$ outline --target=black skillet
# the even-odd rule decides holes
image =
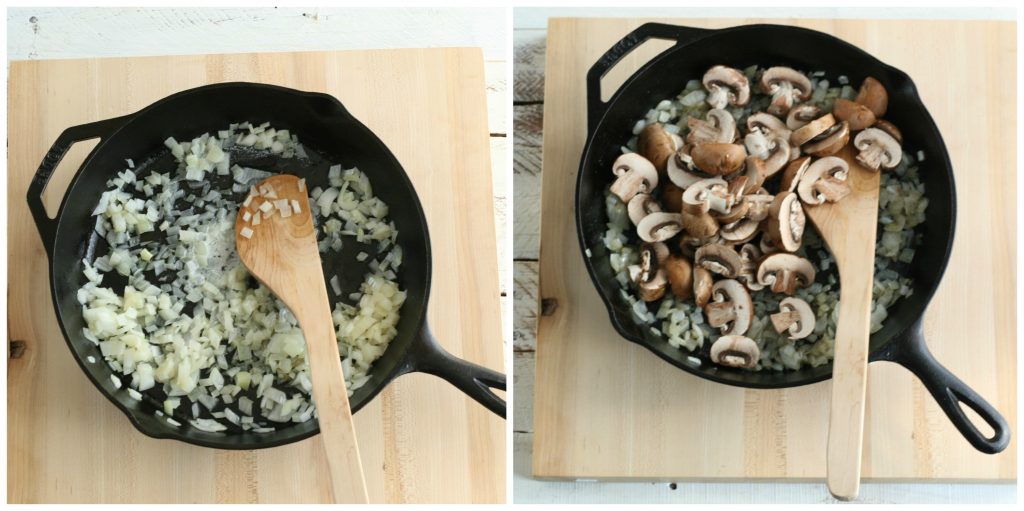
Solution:
[[[360,410],[396,377],[414,371],[440,376],[504,419],[506,403],[490,389],[505,389],[505,375],[454,357],[443,350],[425,324],[431,277],[431,250],[425,215],[417,195],[405,171],[383,142],[349,113],[337,99],[329,95],[251,83],[224,83],[187,90],[167,97],[134,114],[68,128],[58,138],[44,158],[29,187],[27,200],[49,258],[51,291],[61,330],[76,361],[100,392],[113,402],[143,434],[158,438],[170,438],[202,446],[229,449],[249,449],[273,447],[305,439],[319,432],[317,421],[279,425],[274,433],[204,432],[187,425],[175,427],[153,413],[160,408],[159,396],[137,401],[111,383],[112,370],[104,363],[99,349],[82,335],[83,317],[75,292],[84,284],[82,259],[104,254],[105,242],[95,233],[92,212],[110,177],[125,168],[125,158],[147,163],[140,177],[152,170],[165,171],[175,168],[161,142],[169,136],[185,141],[205,132],[215,133],[233,122],[269,122],[275,127],[297,134],[310,156],[309,161],[275,158],[235,159],[237,163],[267,170],[286,171],[306,178],[310,188],[326,185],[329,163],[357,166],[370,177],[375,194],[389,205],[389,215],[399,231],[397,243],[403,247],[404,257],[398,276],[400,285],[407,293],[396,337],[372,367],[370,380],[349,398],[353,412]],[[94,138],[101,139],[71,180],[55,219],[48,217],[40,197],[54,169],[73,143]],[[357,244],[346,238],[341,254],[324,254],[325,275],[339,275],[345,297],[357,289],[364,271],[354,271],[355,254],[363,250],[375,256],[375,246]],[[103,285],[124,286],[124,282],[111,282],[108,274]],[[86,362],[90,356],[98,363]]]
[[[724,64],[741,69],[751,65],[786,65],[802,70],[826,72],[828,78],[846,74],[852,84],[858,84],[867,76],[877,77],[891,95],[886,118],[899,127],[908,145],[927,154],[921,174],[929,201],[926,222],[919,228],[924,240],[908,270],[914,281],[914,293],[893,305],[882,329],[870,337],[870,360],[896,362],[913,372],[924,384],[953,423],[974,447],[985,453],[999,453],[1010,443],[1009,425],[996,409],[933,358],[926,346],[922,330],[923,314],[939,283],[950,256],[955,226],[955,190],[952,168],[942,137],[907,74],[883,63],[858,48],[828,34],[791,26],[753,25],[714,30],[650,23],[635,30],[609,49],[590,69],[587,76],[588,139],[580,163],[576,192],[576,219],[580,244],[587,270],[608,310],[614,328],[628,340],[646,348],[676,367],[705,379],[736,386],[768,389],[794,387],[831,378],[832,364],[786,372],[765,371],[751,372],[711,364],[706,349],[693,353],[673,347],[634,320],[629,303],[622,298],[602,240],[607,224],[603,195],[615,176],[609,170],[637,120],[661,100],[676,96],[690,79],[701,77],[713,65]],[[662,39],[676,42],[630,76],[609,101],[601,101],[601,77],[623,57],[648,39]],[[961,403],[975,410],[995,431],[991,437],[984,436],[963,412]],[[698,366],[687,360],[691,355],[702,360]]]

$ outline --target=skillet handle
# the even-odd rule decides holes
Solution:
[[[607,72],[632,51],[649,39],[659,39],[675,41],[677,46],[686,44],[699,39],[713,30],[659,23],[647,23],[637,28],[613,45],[589,70],[586,77],[588,122],[589,132],[593,132],[598,120],[602,117],[607,107],[607,102],[601,101],[601,80]]]
[[[95,138],[105,138],[122,126],[132,116],[128,115],[71,127],[62,132],[45,155],[30,183],[27,192],[28,205],[48,256],[52,257],[57,224],[57,220],[49,217],[42,202],[42,195],[49,180],[63,158],[75,143]]]
[[[994,407],[936,360],[926,345],[920,318],[909,329],[903,338],[889,344],[894,347],[882,355],[881,359],[898,363],[906,368],[919,378],[948,417],[970,444],[983,453],[994,454],[1001,452],[1008,446],[1011,434],[1007,421]],[[995,431],[991,438],[985,436],[971,421],[961,408],[961,402],[972,409]]]
[[[444,379],[497,415],[504,419],[506,415],[506,402],[491,389],[506,390],[506,375],[455,357],[444,350],[425,324],[420,333],[420,339],[413,343],[409,359],[411,363],[409,370],[435,375]]]

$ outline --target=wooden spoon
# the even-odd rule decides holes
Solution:
[[[861,166],[854,156],[852,143],[835,155],[849,163],[848,183],[853,191],[838,202],[806,207],[805,211],[834,256],[840,276],[839,313],[834,346],[831,405],[827,453],[827,484],[832,495],[841,500],[851,500],[857,498],[860,480],[868,353],[880,176],[880,172]]]
[[[235,227],[236,246],[241,260],[253,275],[266,286],[290,309],[303,330],[322,440],[326,453],[334,502],[366,503],[368,499],[338,347],[307,193],[299,189],[299,178],[289,175],[274,175],[255,185],[258,191],[269,184],[277,198],[253,197],[248,207],[240,208]],[[276,207],[270,219],[262,211],[260,225],[252,225],[260,204],[283,199],[299,203],[299,213],[292,211],[286,219]],[[248,222],[244,217],[247,211],[250,216]]]

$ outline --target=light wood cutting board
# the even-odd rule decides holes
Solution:
[[[820,479],[824,477],[830,382],[784,390],[748,390],[712,383],[683,372],[616,334],[585,270],[576,237],[572,199],[579,160],[586,135],[584,76],[591,65],[618,40],[645,21],[657,21],[712,28],[759,22],[791,24],[828,32],[862,47],[885,62],[910,73],[943,134],[957,174],[958,224],[951,262],[923,323],[928,343],[936,357],[1001,411],[1016,436],[1015,203],[1016,26],[1009,22],[687,19],[665,20],[617,19],[552,19],[548,29],[544,120],[542,224],[540,267],[541,296],[558,303],[552,314],[539,319],[534,420],[534,476],[552,478],[641,479]],[[1016,480],[1016,439],[1002,454],[991,456],[976,452],[958,433],[919,382],[895,364],[875,363],[869,367],[863,477],[878,480]],[[605,78],[605,96],[669,43],[651,41],[621,61]]]
[[[173,92],[209,83],[240,80],[261,82],[332,94],[384,141],[408,171],[425,209],[432,240],[434,275],[428,320],[435,334],[452,354],[501,371],[503,365],[497,269],[496,251],[483,63],[480,49],[412,50],[288,53],[18,62],[10,65],[8,214],[9,304],[10,341],[23,341],[24,351],[8,359],[8,497],[11,502],[245,502],[278,503],[321,502],[327,498],[328,484],[319,436],[291,445],[261,451],[219,451],[145,437],[91,385],[73,360],[58,328],[48,288],[47,259],[25,203],[26,186],[48,147],[65,127],[131,113]],[[496,503],[505,502],[505,423],[439,378],[418,374],[401,377],[354,417],[371,502],[469,502]],[[47,195],[60,199],[70,171],[51,180]]]

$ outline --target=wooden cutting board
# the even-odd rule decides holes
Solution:
[[[495,369],[503,368],[497,266],[495,236],[483,62],[480,49],[409,50],[287,53],[17,62],[10,65],[8,206],[9,338],[21,347],[8,358],[8,495],[11,502],[244,502],[277,503],[323,502],[329,490],[319,436],[294,444],[261,451],[228,452],[144,437],[88,381],[66,347],[57,324],[48,288],[47,259],[25,203],[26,186],[48,147],[65,127],[131,113],[173,92],[210,83],[241,80],[261,82],[332,94],[384,141],[408,171],[426,211],[432,241],[434,273],[429,320],[435,334],[453,354]],[[506,423],[437,377],[417,374],[401,377],[354,417],[371,502],[505,502]],[[60,199],[70,171],[52,181],[47,195]]]
[[[1015,207],[1016,26],[1010,22],[874,20],[610,19],[552,19],[548,31],[545,93],[540,294],[558,304],[551,315],[539,318],[534,419],[534,476],[549,478],[684,480],[735,479],[822,479],[824,475],[830,382],[785,390],[748,390],[712,383],[683,372],[616,334],[584,268],[575,233],[573,199],[576,174],[586,134],[584,76],[591,65],[618,40],[645,21],[657,21],[712,28],[759,22],[791,24],[828,32],[859,46],[911,75],[945,138],[957,175],[958,225],[951,263],[924,320],[928,344],[938,359],[1000,410],[1016,434]],[[863,477],[878,480],[1016,480],[1016,439],[1002,454],[991,456],[976,452],[961,436],[911,373],[894,364],[874,363],[869,369]],[[641,65],[669,45],[649,42],[623,60],[605,79],[606,97]]]

